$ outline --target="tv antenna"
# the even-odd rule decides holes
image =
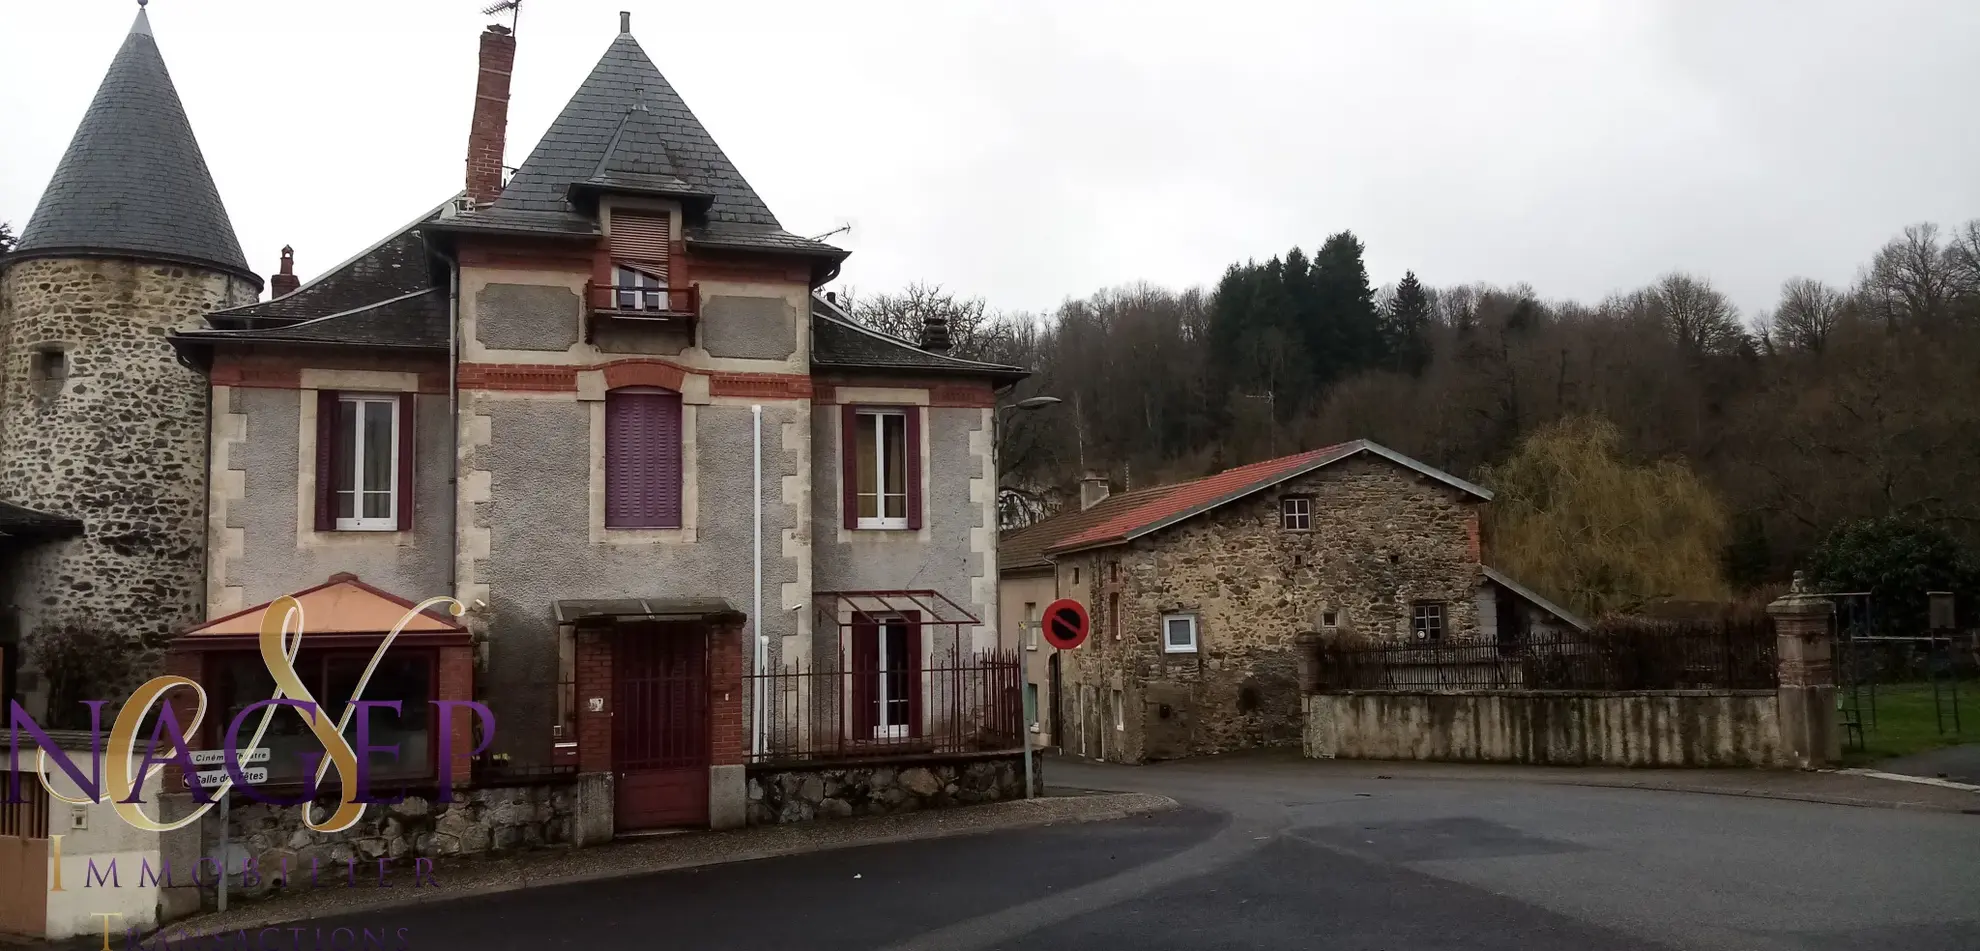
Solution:
[[[509,30],[512,35],[515,33],[516,25],[519,20],[519,11],[523,0],[501,0],[501,2],[494,3],[483,10],[483,15],[492,17],[507,13],[511,16]]]
[[[853,225],[848,223],[819,235],[813,236],[808,240],[819,241],[837,234],[851,232]]]

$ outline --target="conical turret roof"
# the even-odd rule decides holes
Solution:
[[[47,257],[67,255],[118,255],[204,265],[260,281],[250,270],[144,13],[141,9],[16,247],[16,257]]]

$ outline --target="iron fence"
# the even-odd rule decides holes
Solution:
[[[1015,651],[992,651],[924,666],[912,663],[881,668],[878,664],[850,669],[785,669],[745,677],[749,698],[762,690],[763,728],[751,739],[750,762],[808,762],[1001,751],[1021,748],[1023,722],[1022,665]]]
[[[1500,689],[1616,691],[1687,689],[1769,689],[1778,685],[1775,636],[1768,620],[1762,617],[1707,620],[1661,620],[1627,619],[1606,621],[1589,631],[1534,630],[1525,638],[1501,642],[1392,645],[1324,642],[1314,649],[1314,690],[1381,689]]]

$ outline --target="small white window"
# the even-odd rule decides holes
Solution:
[[[398,395],[340,395],[336,434],[339,464],[335,473],[335,529],[342,531],[396,531],[398,527],[399,457],[399,416]]]
[[[1024,633],[1024,640],[1026,648],[1033,651],[1038,650],[1039,630],[1039,619],[1037,606],[1036,602],[1025,602],[1021,626]]]
[[[1164,618],[1164,649],[1166,653],[1193,653],[1198,651],[1197,618],[1193,615],[1169,615]]]
[[[1281,507],[1282,529],[1290,531],[1307,531],[1311,529],[1311,499],[1303,496],[1283,498]]]
[[[1114,715],[1114,726],[1117,731],[1123,731],[1125,723],[1123,690],[1116,689],[1111,692]]]
[[[616,266],[614,270],[614,283],[617,299],[617,307],[621,310],[662,311],[667,309],[666,281],[650,271],[624,266]]]
[[[857,414],[855,457],[857,509],[857,527],[861,529],[905,529],[909,527],[908,511],[907,456],[908,450],[906,409],[860,410]]]

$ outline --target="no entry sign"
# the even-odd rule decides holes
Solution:
[[[1086,608],[1076,600],[1067,598],[1057,600],[1049,604],[1044,613],[1042,623],[1044,637],[1052,647],[1062,650],[1070,650],[1079,647],[1089,634],[1090,619]]]

